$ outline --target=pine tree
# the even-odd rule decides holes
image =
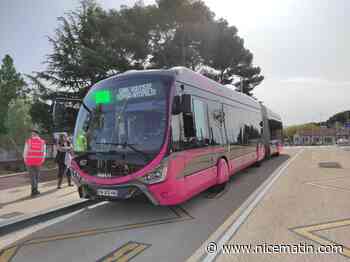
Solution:
[[[22,96],[26,84],[22,77],[20,73],[17,72],[14,66],[13,60],[10,55],[6,55],[2,60],[2,64],[0,68],[0,134],[7,134],[7,129],[5,123],[7,116],[10,102],[18,96]]]

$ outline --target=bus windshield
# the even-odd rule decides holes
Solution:
[[[76,154],[87,153],[96,153],[131,152],[146,160],[152,157],[158,153],[164,141],[166,131],[167,115],[167,99],[170,87],[170,81],[157,78],[155,79],[136,79],[107,81],[103,81],[91,90],[85,98],[79,112],[74,133],[74,150]]]

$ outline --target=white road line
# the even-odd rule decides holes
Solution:
[[[314,183],[309,182],[311,183],[306,183],[304,184],[309,185],[324,189],[330,189],[338,191],[346,192],[350,192],[350,190],[344,189],[346,188],[342,188],[326,185],[322,185]]]
[[[106,201],[102,201],[104,202],[99,202],[99,203],[86,207],[90,210],[91,209],[94,209],[95,208],[106,204],[110,202]]]
[[[266,194],[273,184],[282,174],[288,167],[305,149],[301,149],[300,151],[283,166],[272,174],[267,185],[262,184],[263,188],[259,188],[253,193],[258,195],[249,203],[244,203],[241,205],[248,205],[247,207],[237,219],[228,229],[225,234],[224,234],[216,241],[215,241],[218,247],[222,247],[223,245],[227,243],[238,230],[239,228],[245,221],[254,208],[256,207]],[[216,252],[214,253],[209,253],[204,257],[203,261],[208,262],[214,261],[221,252]],[[246,200],[250,202],[250,199]],[[221,249],[219,248],[218,251]]]
[[[86,208],[83,208],[68,214],[49,220],[45,222],[42,222],[30,227],[31,228],[26,228],[4,236],[0,238],[0,250],[4,249],[9,246],[18,241],[38,231],[48,227],[57,223],[63,222],[65,220],[69,219],[69,218],[74,216],[83,211]]]

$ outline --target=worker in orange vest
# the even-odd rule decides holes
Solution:
[[[46,145],[44,140],[40,138],[37,130],[33,129],[31,131],[31,137],[26,141],[24,150],[23,154],[23,158],[26,165],[31,178],[31,196],[34,196],[40,194],[38,190],[38,182],[40,173],[40,169],[43,164],[45,160],[46,152]]]

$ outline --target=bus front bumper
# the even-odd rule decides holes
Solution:
[[[151,194],[146,185],[136,181],[134,182],[116,185],[99,185],[87,182],[86,180],[81,177],[75,172],[71,172],[72,176],[72,179],[77,186],[79,191],[80,198],[86,198],[94,200],[105,200],[109,201],[114,200],[128,199],[138,195],[143,194],[155,205],[159,205],[159,201]]]

